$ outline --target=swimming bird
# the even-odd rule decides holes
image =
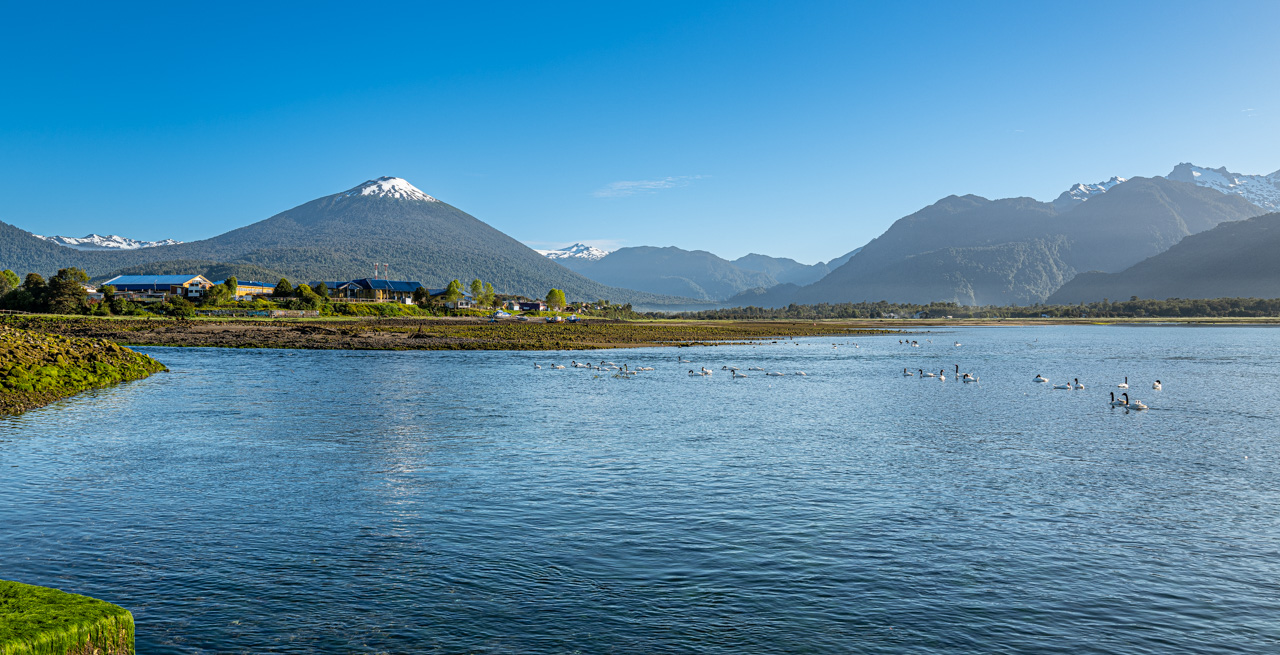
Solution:
[[[1111,400],[1110,404],[1112,407],[1123,406],[1127,403],[1123,400],[1116,399],[1114,392],[1110,392]]]
[[[702,376],[702,373],[693,370],[689,370],[688,373],[689,376]]]
[[[553,369],[560,370],[567,368],[563,365],[558,365],[558,364],[553,366]]]
[[[535,363],[534,365],[534,369],[536,370],[540,370],[542,368],[539,364]]]
[[[691,361],[690,360],[686,360],[678,356],[677,358],[679,363],[691,363]]]
[[[974,383],[979,381],[979,378],[968,373],[965,373],[963,377],[963,383]]]
[[[765,374],[768,376],[782,376],[786,374],[779,372],[778,372],[772,372]]]
[[[1162,384],[1160,380],[1156,380],[1153,384],[1152,386],[1153,390],[1162,390]]]
[[[1062,384],[1054,385],[1052,389],[1070,390],[1074,389],[1070,382],[1066,384]]]
[[[1117,385],[1117,388],[1128,389],[1129,387],[1127,379],[1127,376],[1126,376],[1123,383]]]
[[[954,343],[955,348],[956,347],[961,347],[962,344],[958,341]]]
[[[919,372],[921,377],[929,377],[931,378],[936,377],[936,374],[929,372],[931,373],[925,373],[922,369],[918,369]]]
[[[906,377],[911,377],[915,375],[907,370],[905,367],[903,370],[903,376]]]
[[[793,374],[795,375],[801,376],[805,376],[807,375],[805,372],[801,371],[798,371]]]
[[[732,372],[732,377],[736,379],[737,378],[744,378],[748,377],[747,375],[740,373],[736,370]]]
[[[1149,408],[1139,400],[1130,400],[1127,393],[1123,394],[1125,401],[1125,408],[1141,411]]]
[[[1047,383],[1050,381],[1039,374],[1032,380],[1037,383]]]
[[[762,371],[766,370],[762,367],[756,366],[754,367],[750,367],[746,370],[753,371]]]
[[[1074,387],[1078,390],[1082,390],[1085,388],[1083,384],[1079,382],[1078,378],[1074,379],[1076,387]]]

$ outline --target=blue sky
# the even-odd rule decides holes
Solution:
[[[0,220],[34,232],[78,236],[91,232],[192,240],[218,234],[381,175],[397,175],[526,243],[542,247],[582,240],[601,245],[676,245],[731,257],[757,252],[812,262],[836,257],[880,234],[892,221],[951,193],[1050,200],[1074,182],[1166,174],[1182,160],[1249,174],[1280,170],[1280,51],[1274,39],[1278,2],[978,3],[731,2],[543,3],[202,3],[6,4],[0,35]]]

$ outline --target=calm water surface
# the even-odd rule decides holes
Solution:
[[[921,348],[900,347],[897,336],[802,340],[756,346],[562,353],[347,352],[149,348],[173,371],[0,421],[0,576],[106,598],[134,611],[139,653],[287,652],[952,653],[1280,653],[1280,328],[1048,327],[963,330],[914,335]],[[549,366],[576,358],[655,366],[635,380]],[[1107,407],[1108,394],[1125,375],[1150,411],[1129,413]],[[809,375],[732,380],[724,364]],[[1079,377],[1086,391],[1056,391],[1030,381],[1038,372],[1056,382]],[[902,367],[948,370],[948,381],[901,377]],[[980,376],[978,385],[953,382],[954,363]],[[715,371],[709,379],[685,374],[698,365]]]

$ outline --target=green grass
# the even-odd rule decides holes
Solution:
[[[134,622],[130,611],[111,603],[54,589],[0,580],[0,655],[64,655],[71,654],[134,655]]]

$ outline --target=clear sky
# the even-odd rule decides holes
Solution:
[[[34,232],[80,236],[93,231],[146,239],[210,237],[381,175],[399,176],[526,243],[542,248],[581,240],[600,245],[673,245],[735,257],[754,251],[812,262],[840,255],[878,235],[894,220],[951,193],[1050,200],[1074,182],[1166,174],[1182,160],[1249,174],[1280,169],[1280,48],[1275,44],[1280,2],[875,2],[646,2],[629,3],[174,3],[1,3],[0,13],[0,220]]]

